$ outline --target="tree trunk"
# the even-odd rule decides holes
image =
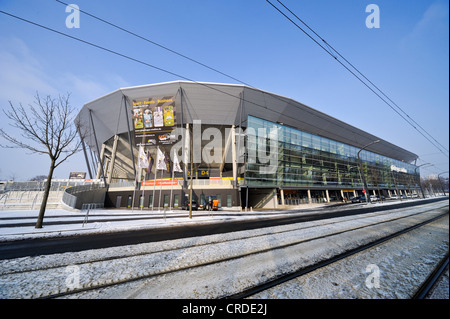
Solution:
[[[55,167],[55,161],[52,160],[50,170],[47,178],[47,182],[45,188],[44,194],[40,208],[39,214],[35,228],[42,228],[44,216],[48,199],[51,186],[51,182],[53,174]]]

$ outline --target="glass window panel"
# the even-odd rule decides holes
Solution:
[[[227,194],[227,207],[231,207],[232,205],[232,196],[231,194]]]
[[[179,194],[175,194],[174,197],[174,206],[176,209],[179,205]]]
[[[330,153],[335,154],[337,153],[337,143],[334,141],[330,140]]]
[[[311,134],[304,132],[302,134],[302,146],[304,147],[311,148],[311,138],[312,138]]]
[[[266,167],[267,163],[257,160],[250,161],[250,155],[247,160],[246,182],[255,185],[280,185],[305,186],[329,184],[360,187],[360,176],[357,170],[358,163],[357,158],[357,152],[361,149],[337,141],[304,132],[290,127],[249,116],[248,118],[249,128],[247,142],[247,153],[259,156],[258,149],[265,145],[265,150],[262,154],[266,155],[270,154],[270,137],[277,137],[278,141],[274,151],[278,159],[278,168],[276,173],[272,174],[260,175],[260,168]],[[364,170],[368,177],[368,184],[373,185],[392,185],[390,165],[395,165],[401,168],[406,168],[409,174],[414,174],[414,165],[389,158],[363,149],[360,154],[363,161]],[[399,183],[408,185],[408,176],[404,173],[399,173]],[[266,135],[263,141],[259,139],[258,133],[262,134],[257,128],[264,128]],[[276,134],[272,129],[276,128]],[[262,159],[267,161],[268,157]]]
[[[321,138],[321,150],[325,152],[330,152],[330,140],[325,138]]]
[[[320,150],[321,147],[320,142],[321,144],[320,138],[319,136],[312,135],[312,148],[316,150]]]
[[[344,155],[344,145],[343,143],[339,143],[338,141],[337,148],[337,154],[342,155]]]

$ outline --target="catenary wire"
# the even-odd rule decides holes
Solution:
[[[449,151],[441,144],[413,119],[391,99],[344,57],[333,47],[302,20],[279,0],[277,0],[281,5],[293,15],[320,39],[328,48],[327,49],[321,45],[302,29],[297,25],[301,30],[335,59],[338,60],[338,57],[332,52],[334,52],[348,64],[359,74],[381,93],[381,94],[393,104],[410,120],[415,124],[410,122],[399,113],[386,101],[377,94],[381,99],[409,124],[426,138],[431,143],[442,152],[439,148],[416,128],[415,125],[419,127],[429,136],[445,150]],[[193,62],[240,83],[252,87],[253,86],[236,78],[196,60],[156,42],[135,33],[117,25],[81,9],[73,7],[75,9],[95,19],[111,26],[129,34],[161,48],[186,59]],[[59,0],[56,1],[67,6],[71,6],[71,5]],[[362,82],[362,80],[347,68],[348,70]],[[269,0],[269,3],[276,8]],[[296,25],[290,18],[289,20]]]
[[[270,2],[271,1],[266,0],[269,4],[273,6],[276,10],[292,23],[298,28],[306,35],[326,52],[331,56],[348,71],[376,95],[395,112],[417,130],[417,128],[413,125],[401,114],[389,104],[386,100],[358,76],[348,67],[344,64],[329,50],[322,45],[308,33],[301,27],[296,23],[277,7]],[[442,150],[436,146],[433,142],[428,139],[422,132],[418,131],[424,137],[442,152]]]
[[[253,86],[227,74],[198,61],[167,47],[153,41],[108,21],[95,15],[80,9],[76,7],[71,7],[75,10],[77,10],[95,19],[111,26],[138,38],[146,41],[177,55],[189,60],[218,73],[236,81],[240,83],[248,86],[254,88]],[[284,7],[288,10],[295,16],[313,32],[317,36],[323,40],[324,44],[330,49],[327,49],[321,45],[316,41],[308,34],[303,30],[302,31],[307,35],[327,52],[337,60],[339,59],[334,55],[332,51],[334,51],[343,58],[336,50],[323,39],[313,30],[307,25],[299,18],[286,7]],[[344,58],[353,68],[365,78],[373,85],[373,83],[369,80]],[[55,0],[58,2],[67,6],[71,6],[71,5],[59,0]],[[384,102],[390,106],[384,99],[379,96]],[[403,117],[398,111],[399,116]],[[284,6],[281,2],[277,0],[277,1]],[[276,99],[281,100],[277,96]],[[410,124],[407,119],[404,119]],[[295,23],[291,19],[291,22]],[[360,79],[361,82],[365,83]],[[385,95],[388,99],[390,98]],[[378,95],[375,91],[374,93]],[[433,144],[434,146],[433,142],[429,141]]]
[[[11,17],[47,30],[80,42],[116,55],[124,58],[144,65],[169,74],[183,79],[206,87],[219,92],[248,103],[260,107],[277,114],[282,115],[282,113],[277,111],[273,109],[269,109],[267,106],[256,103],[252,101],[245,100],[243,97],[234,95],[225,91],[223,91],[206,83],[198,82],[191,79],[185,76],[176,73],[148,63],[126,55],[90,42],[65,33],[45,26],[35,22],[25,19],[4,11],[0,9],[0,12]],[[299,107],[290,103],[288,98],[283,98],[277,96],[273,97],[283,102],[299,109]],[[318,116],[307,109],[303,110],[309,113],[314,116]],[[302,123],[309,124],[298,119],[293,119],[296,121]],[[341,126],[340,123],[336,125]]]
[[[116,24],[106,20],[84,10],[82,10],[77,6],[72,5],[59,0],[55,0],[59,3],[67,6],[82,13],[83,13],[92,18],[124,32],[137,38],[145,41],[156,46],[199,65],[215,72],[231,79],[244,85],[251,86],[251,85],[240,80],[217,69],[209,66],[195,59],[189,57],[175,50],[169,48],[161,44],[151,40],[147,37],[138,34]]]
[[[416,126],[418,126],[430,136],[434,140],[442,147],[448,152],[449,151],[438,142],[427,132],[419,125],[407,114],[399,107],[383,92],[369,80],[357,69],[341,55],[329,44],[314,31],[308,26],[290,10],[283,4],[277,0],[281,4],[298,19],[310,29],[316,36],[320,38],[329,49],[326,48],[318,41],[300,26],[296,23],[282,11],[270,1],[266,0],[269,4],[293,24],[312,40],[326,52],[331,56],[348,71],[354,76],[363,84],[368,88],[376,95],[387,105],[410,125],[420,134],[434,146],[444,155],[448,158],[449,157],[443,150],[427,137],[424,133],[419,130]],[[339,59],[331,50],[332,50],[336,53],[348,63],[354,69],[382,94],[386,98],[384,98],[354,72]],[[387,99],[403,112],[408,118],[403,115],[390,104],[385,100]],[[411,123],[412,120],[415,124]]]
[[[333,51],[338,55],[374,87],[386,98],[405,114],[405,115],[431,137],[431,138],[448,152],[448,150],[437,141],[424,129],[396,104],[363,74],[328,43],[301,19],[281,2],[280,0],[277,0],[281,5],[293,15],[320,39],[329,48],[327,49],[321,45],[307,33],[291,20],[287,18],[298,27],[324,50],[345,67],[338,59],[338,57],[331,51]],[[253,87],[253,86],[238,79],[225,73],[187,56],[140,35],[126,29],[90,13],[73,6],[72,8],[81,12],[95,19],[111,26],[136,37],[166,50],[200,65],[214,71],[249,87]],[[399,113],[386,101],[377,94],[378,96],[400,116],[417,130],[417,128]],[[419,131],[418,132],[420,133],[431,143],[441,151],[435,144]],[[69,6],[72,6],[60,0],[55,0],[59,3]],[[362,82],[365,84],[362,80],[347,68],[345,68]],[[269,3],[279,11],[271,2],[267,1]],[[366,86],[371,89],[367,84]]]
[[[55,0],[58,2],[81,12],[95,19],[111,26],[122,31],[140,39],[157,46],[163,49],[179,56],[190,61],[202,66],[231,79],[245,85],[252,86],[240,80],[217,69],[209,66],[195,59],[189,57],[181,53],[176,51],[156,42],[151,40],[146,37],[139,35],[134,32],[128,30],[113,23],[99,17],[84,10],[78,8],[72,7],[72,5],[59,0]]]
[[[377,86],[371,81],[350,62],[343,56],[332,46],[324,39],[318,34],[307,24],[286,6],[279,0],[276,1],[279,3],[295,17],[304,25],[311,31],[324,43],[333,51],[340,57],[349,65],[375,88],[395,106],[407,117],[416,125],[421,129],[438,144],[447,152],[449,151],[441,144],[429,133],[418,123],[412,118],[399,106]],[[337,58],[333,55],[335,59]]]
[[[242,97],[234,95],[228,92],[221,90],[206,83],[198,82],[194,80],[187,77],[162,68],[137,59],[115,51],[101,46],[54,29],[45,26],[35,22],[25,19],[4,11],[0,10],[0,12],[11,17],[47,30],[94,47],[127,59],[144,65],[169,74],[183,79],[203,86],[229,96],[265,109],[269,111],[283,116],[283,113],[279,112],[272,108],[269,109],[266,105],[259,104],[255,102],[247,100]],[[283,98],[273,95],[274,98],[284,102],[285,103],[296,108],[300,108],[296,105],[290,103],[288,98]],[[303,109],[302,110],[316,117],[319,116],[307,108]],[[291,118],[299,123],[308,125],[308,123],[296,118]],[[336,126],[343,127],[340,123],[336,123]],[[351,132],[354,134],[361,135],[356,132]],[[338,137],[340,135],[334,134]],[[265,92],[262,93],[266,94]]]

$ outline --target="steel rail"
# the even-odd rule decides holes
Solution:
[[[361,246],[309,267],[281,276],[262,284],[232,295],[219,297],[219,299],[234,299],[245,298],[299,276],[315,270],[374,246],[429,223],[442,217],[448,215],[448,211],[421,223],[414,225],[368,244]],[[44,299],[57,298],[105,288],[163,275],[195,268],[198,268],[214,264],[241,258],[270,251],[274,249],[281,249],[301,243],[332,236],[341,233],[356,230],[353,228],[350,230],[342,231],[328,235],[316,237],[312,239],[301,240],[301,241],[282,245],[248,253],[231,256],[217,260],[213,260],[195,265],[182,267],[180,268],[167,270],[154,274],[146,274],[131,278],[115,281],[106,282],[95,286],[84,287],[43,296],[37,299]],[[388,222],[388,220],[356,228],[360,229]],[[406,216],[402,218],[411,217],[412,216]]]
[[[445,270],[449,263],[449,255],[448,251],[446,255],[435,268],[432,273],[431,272],[427,278],[417,290],[415,294],[413,295],[412,299],[426,299],[427,296],[440,278],[442,274]]]
[[[70,265],[81,265],[86,263],[90,263],[102,261],[110,261],[118,259],[122,259],[131,257],[148,255],[190,248],[182,245],[177,247],[161,250],[146,251],[138,253],[124,254],[116,255],[104,258],[95,259],[67,264],[60,264],[43,268],[36,268],[0,273],[0,275],[4,275],[38,271],[59,268]],[[335,221],[318,225],[315,225],[291,229],[274,231],[269,234],[265,233],[253,235],[249,235],[245,234],[237,238],[214,240],[210,242],[194,245],[197,247],[202,246],[206,247],[211,245],[248,239],[292,232],[314,228],[338,224],[346,221]],[[347,229],[331,234],[305,239],[276,247],[271,247],[271,249],[280,249],[310,241],[320,239],[339,234],[364,228],[378,225],[412,217],[430,212],[435,209],[428,210],[404,216],[396,217],[388,220],[384,220],[370,224]],[[251,254],[255,254],[265,252],[265,250],[259,250],[259,251],[237,256],[238,257],[244,257]],[[365,216],[358,219],[361,220],[372,218],[375,216]],[[383,212],[375,217],[387,215],[392,213],[387,213]]]
[[[288,281],[306,274],[329,265],[366,250],[378,245],[423,226],[443,217],[449,214],[448,210],[447,212],[415,225],[409,227],[369,243],[350,250],[313,265],[278,277],[261,284],[247,289],[241,292],[231,295],[222,297],[229,299],[241,299],[246,298],[268,289],[284,283]]]

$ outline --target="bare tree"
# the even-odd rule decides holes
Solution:
[[[37,92],[34,103],[25,108],[20,103],[18,108],[10,102],[10,110],[2,110],[10,121],[9,125],[19,130],[21,137],[16,137],[0,128],[0,136],[10,143],[7,145],[0,145],[5,148],[16,148],[25,149],[38,154],[47,154],[50,158],[50,167],[44,194],[37,222],[35,228],[42,228],[43,221],[47,202],[50,190],[52,177],[55,169],[62,163],[80,150],[81,140],[77,138],[77,131],[81,132],[79,123],[74,122],[74,110],[69,101],[70,93],[65,96],[60,96],[55,99],[49,96],[42,99]]]

